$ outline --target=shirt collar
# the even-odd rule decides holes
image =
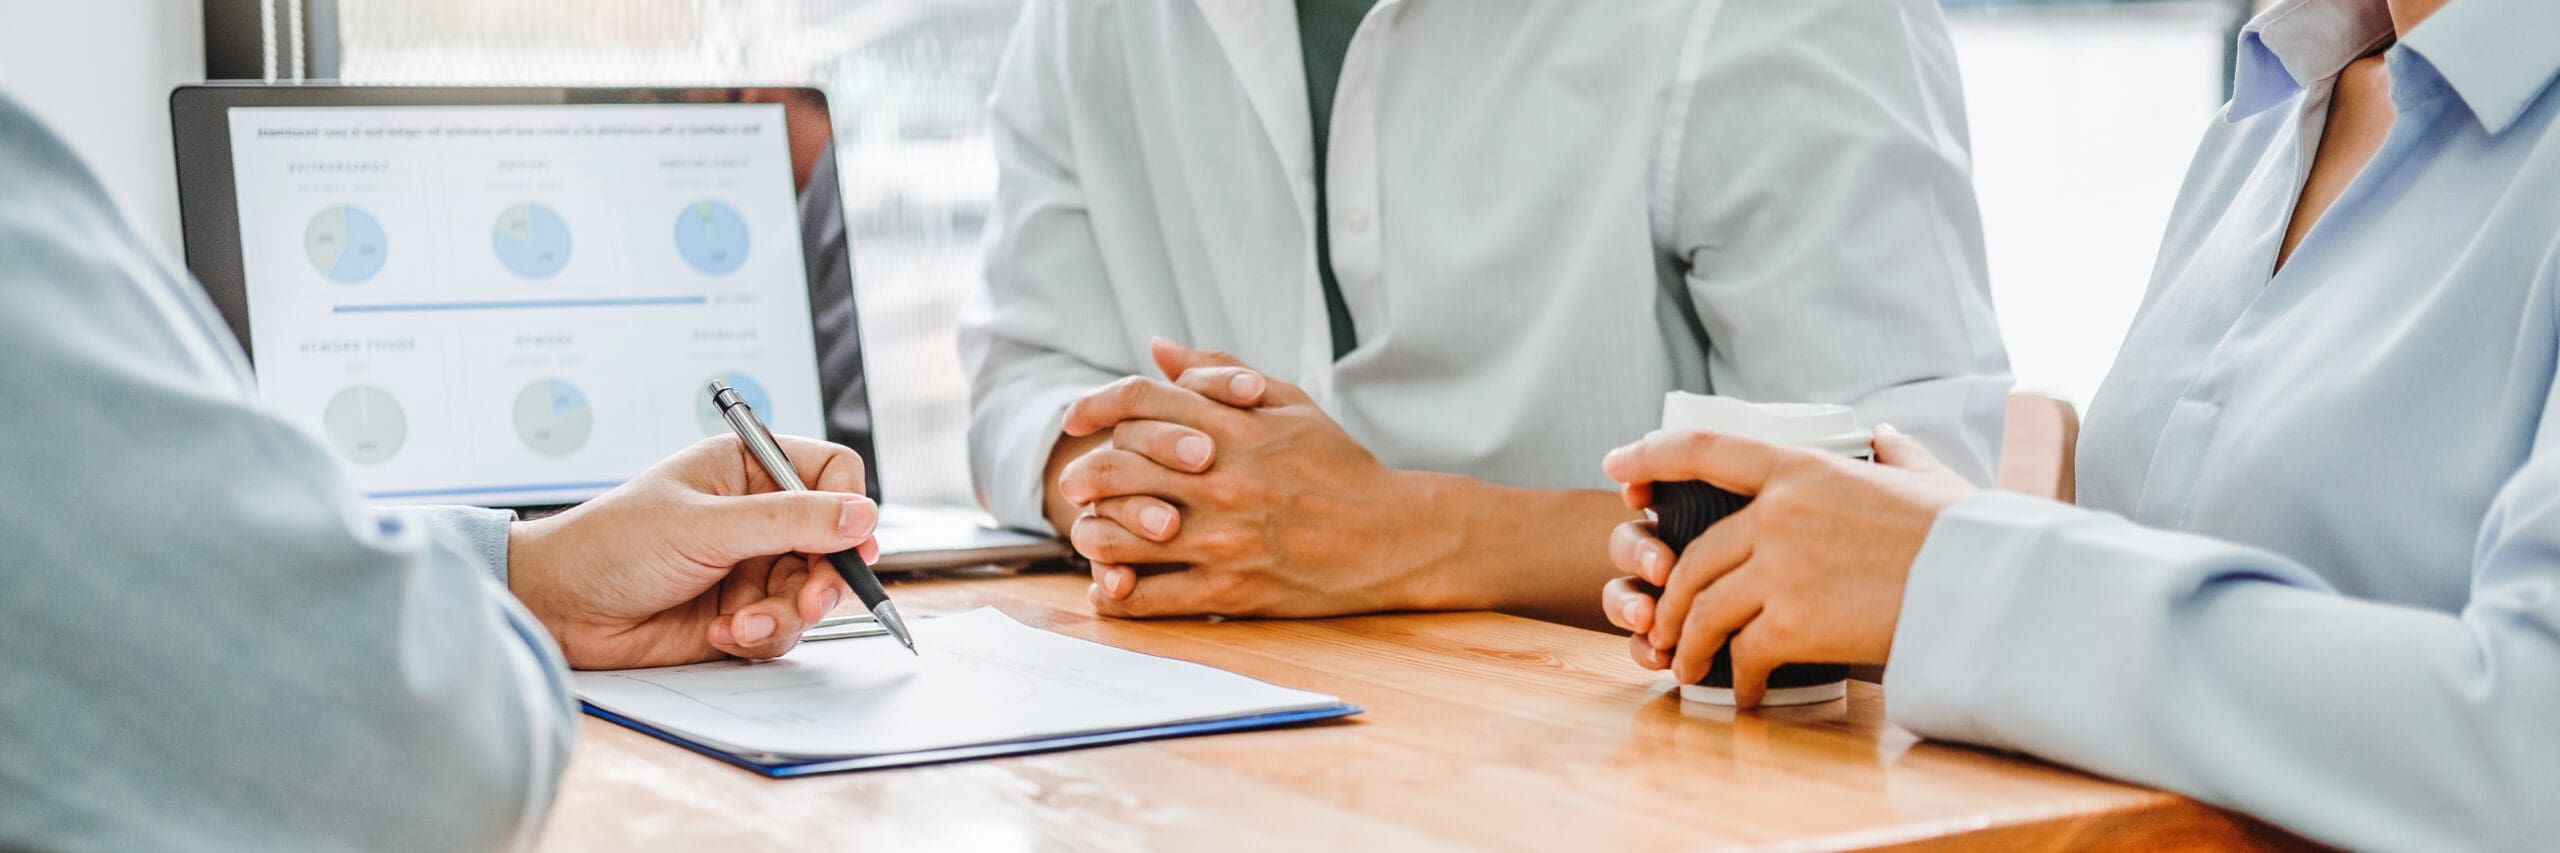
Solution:
[[[2446,4],[2400,41],[2405,48],[2418,53],[2493,136],[2514,123],[2560,72],[2560,4],[2546,0],[2461,0]],[[2274,107],[2316,82],[2334,77],[2350,62],[2393,36],[2386,0],[2288,0],[2259,15],[2243,28],[2239,41],[2228,120],[2236,121]]]
[[[2385,0],[2288,0],[2259,15],[2242,28],[2237,49],[2232,101],[2226,117],[2234,121],[2257,114],[2287,100],[2311,84],[2334,77],[2349,63],[2393,35]]]
[[[2456,0],[2439,9],[2402,39],[2402,46],[2423,56],[2492,136],[2504,132],[2538,98],[2560,71],[2560,3],[2549,0]]]

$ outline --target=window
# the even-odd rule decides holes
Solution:
[[[966,385],[952,342],[958,308],[977,274],[982,230],[995,178],[982,109],[1018,0],[569,0],[532,4],[499,0],[337,0],[340,76],[349,82],[597,84],[806,83],[826,89],[834,109],[856,264],[883,482],[904,501],[971,503],[965,452]],[[2241,10],[2228,1],[1948,0],[1963,71],[1996,300],[2021,386],[2085,403],[2103,376],[2148,279],[2151,256],[2193,144],[2222,96],[2226,52]]]
[[[2056,395],[2084,407],[2103,379],[2149,280],[2154,254],[2193,151],[2224,96],[2228,52],[2244,11],[2224,2],[2033,2],[1975,0],[1949,3],[1950,25],[1963,75],[1977,191],[1982,208],[1993,292],[2019,388]]]

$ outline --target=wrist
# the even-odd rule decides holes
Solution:
[[[539,548],[536,543],[541,533],[536,529],[540,522],[518,519],[508,523],[506,546],[507,564],[503,574],[509,591],[522,600],[531,573],[527,570],[537,561],[531,558]]]
[[[549,583],[553,574],[551,562],[546,556],[551,553],[551,540],[557,529],[556,516],[549,518],[513,521],[509,524],[507,541],[508,561],[506,580],[508,590],[553,636],[556,642],[562,638],[563,621]]]
[[[1479,511],[1490,485],[1457,475],[1390,469],[1395,487],[1384,493],[1400,496],[1387,541],[1397,542],[1399,579],[1394,595],[1401,607],[1430,611],[1484,610],[1498,607],[1492,589],[1469,576],[1476,545],[1487,537],[1480,523],[1488,514]]]
[[[1608,537],[1616,526],[1638,515],[1625,509],[1613,493],[1595,490],[1550,490],[1513,487],[1450,475],[1421,475],[1421,488],[1408,500],[1421,514],[1408,514],[1409,537],[1432,543],[1442,556],[1426,570],[1414,573],[1408,597],[1438,610],[1493,610],[1583,627],[1606,627],[1590,604],[1600,587],[1617,574],[1606,558]]]

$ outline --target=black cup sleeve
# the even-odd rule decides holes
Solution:
[[[1655,484],[1653,490],[1657,535],[1677,555],[1713,524],[1741,510],[1751,499],[1698,480]],[[1766,685],[1772,689],[1815,686],[1843,681],[1849,677],[1847,666],[1826,664],[1792,664],[1779,667],[1770,674]],[[1729,689],[1733,684],[1733,673],[1728,649],[1717,649],[1709,670],[1699,684],[1712,688]]]

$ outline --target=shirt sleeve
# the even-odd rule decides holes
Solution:
[[[387,514],[405,513],[413,520],[460,544],[463,551],[476,557],[502,589],[508,582],[508,540],[510,527],[516,516],[512,511],[458,506],[438,506],[407,509],[386,509],[378,511]]]
[[[1707,367],[1715,392],[1760,401],[1832,402],[1853,405],[1865,423],[1888,422],[1923,441],[1948,465],[1978,484],[1989,484],[1997,461],[2009,368],[1991,306],[1953,49],[1937,4],[1923,0],[1809,0],[1797,3],[1724,3],[1703,34],[1691,100],[1672,126],[1684,129],[1664,162],[1677,162],[1669,248],[1686,263],[1688,291],[1712,341]]]
[[[2560,780],[2560,559],[2560,406],[2551,406],[2538,426],[2534,452],[2498,493],[2479,529],[2470,603],[2457,613],[2371,602],[2341,596],[2308,567],[2266,550],[2136,525],[2116,516],[1996,491],[1975,495],[1942,515],[1911,570],[1886,681],[1890,718],[1917,734],[2020,751],[2250,813],[2348,850],[2542,849],[2560,832],[2560,813],[2547,803]],[[2376,495],[2373,512],[2392,512],[2388,496]]]
[[[1026,2],[998,70],[990,103],[990,134],[999,169],[983,278],[964,309],[959,331],[960,354],[972,384],[969,441],[973,477],[981,501],[1003,525],[1047,532],[1042,478],[1068,405],[1099,386],[1138,372],[1140,355],[1131,353],[1074,166],[1064,9],[1051,0]]]
[[[0,716],[13,734],[0,740],[0,848],[177,849],[491,849],[529,841],[545,815],[575,732],[565,670],[551,640],[498,582],[507,548],[503,515],[471,511],[379,511],[366,507],[325,445],[255,402],[242,356],[200,291],[145,248],[73,156],[3,96],[0,103],[0,289],[0,505]]]

